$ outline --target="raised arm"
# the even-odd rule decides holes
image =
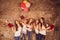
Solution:
[[[17,26],[20,27],[19,23],[20,22],[16,21]]]

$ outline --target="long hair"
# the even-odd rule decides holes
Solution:
[[[35,23],[35,19],[33,19],[33,21],[29,24],[34,24]]]
[[[18,25],[16,23],[17,19],[15,22],[15,27],[17,32],[18,30]],[[20,27],[23,27],[21,23],[19,22]]]
[[[30,21],[31,19],[34,20],[31,18],[29,18],[27,23],[30,25],[34,22],[32,20],[31,24]]]
[[[18,24],[17,26],[16,22],[15,20],[15,26],[17,32],[18,30]]]
[[[36,25],[36,19],[35,21],[36,26],[37,24],[41,23],[39,18],[38,20],[37,18],[38,22]]]
[[[20,27],[23,27],[23,24],[21,22],[20,24],[20,20],[19,23]]]
[[[46,23],[44,18],[42,16],[41,18],[43,21],[43,23],[41,23],[41,28],[43,24],[46,28]]]

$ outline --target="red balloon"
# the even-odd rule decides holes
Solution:
[[[26,8],[26,7],[25,3],[21,3],[21,8]]]
[[[11,28],[14,26],[12,23],[8,23],[8,27]]]

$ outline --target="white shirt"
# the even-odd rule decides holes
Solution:
[[[35,29],[35,33],[38,34],[39,33],[37,29]]]
[[[35,33],[38,34],[39,33],[38,28],[37,26],[35,29]]]
[[[27,32],[26,26],[27,25],[23,24],[23,33],[26,34]]]
[[[30,31],[32,31],[32,26],[28,25],[28,26],[27,30]]]
[[[43,35],[46,35],[46,30],[44,26],[42,26],[42,28],[39,33]]]
[[[19,27],[18,29],[19,30],[15,32],[14,36],[17,37],[21,35],[21,29],[23,28]]]

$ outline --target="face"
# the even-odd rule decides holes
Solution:
[[[33,24],[35,27],[35,22]]]
[[[40,22],[43,23],[43,21],[44,20],[40,19]]]
[[[40,21],[36,20],[36,24]]]
[[[46,24],[47,27],[50,25]]]

